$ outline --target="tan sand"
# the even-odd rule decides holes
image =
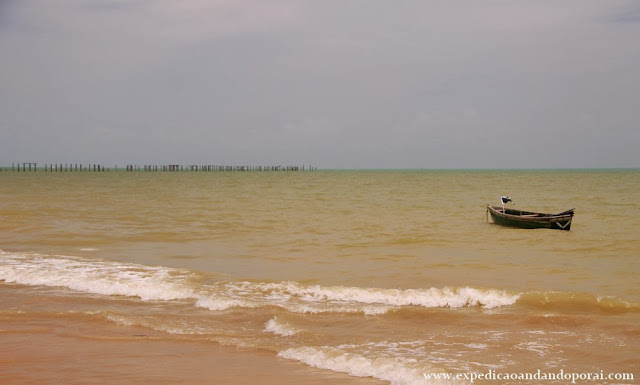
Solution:
[[[303,364],[279,358],[273,353],[257,351],[241,351],[211,342],[159,339],[153,336],[132,334],[117,336],[108,331],[87,336],[82,325],[61,325],[48,320],[31,321],[27,324],[4,320],[0,325],[0,384],[232,384],[291,385],[295,384],[328,385],[350,385],[383,384],[371,378],[354,378],[343,374],[311,368]],[[140,332],[132,329],[127,333]]]

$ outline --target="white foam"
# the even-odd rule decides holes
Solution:
[[[252,308],[268,306],[277,306],[291,312],[307,314],[330,313],[360,313],[368,315],[380,315],[405,306],[458,308],[476,306],[488,309],[514,304],[520,295],[493,289],[484,290],[473,288],[388,289],[335,286],[305,285],[294,282],[266,283],[262,282],[219,282],[208,285],[199,285],[191,283],[194,273],[187,270],[103,261],[95,259],[61,256],[48,256],[33,254],[11,253],[0,251],[0,280],[30,285],[58,286],[89,293],[138,297],[145,300],[195,299],[195,306],[217,311],[233,308]]]
[[[268,321],[265,325],[265,331],[273,333],[278,335],[287,337],[292,336],[298,333],[298,330],[285,323],[281,323],[277,321],[277,317],[275,317]]]
[[[349,351],[348,347],[325,347],[307,347],[291,348],[278,353],[279,357],[298,361],[317,368],[340,372],[359,377],[373,377],[384,381],[388,381],[393,385],[423,385],[428,384],[422,373],[434,371],[433,367],[418,364],[415,360],[405,358],[380,355],[376,356],[365,356],[353,351]],[[443,382],[430,382],[435,385]],[[446,384],[452,384],[448,380]]]
[[[215,311],[220,311],[225,310],[231,308],[252,308],[259,307],[259,304],[244,300],[235,299],[231,298],[223,298],[207,296],[202,296],[196,301],[195,306]]]
[[[110,262],[64,256],[44,256],[36,254],[24,254],[0,252],[0,279],[8,282],[29,285],[35,285],[63,287],[82,292],[105,295],[116,295],[138,297],[143,300],[168,300],[194,298],[195,294],[186,281],[189,276],[188,272],[176,269]]]
[[[517,349],[530,351],[536,353],[538,356],[542,357],[546,356],[549,351],[550,345],[539,342],[533,341],[527,342],[522,342],[515,346]]]
[[[488,346],[486,344],[478,343],[473,343],[469,344],[465,344],[464,346],[474,349],[481,349],[479,350],[487,349]]]
[[[450,307],[455,308],[467,306],[482,306],[486,308],[492,308],[500,306],[514,304],[519,295],[510,295],[503,291],[493,290],[484,291],[468,287],[457,289],[446,288],[442,289],[433,288],[427,289],[389,289],[346,287],[329,287],[313,286],[305,287],[291,283],[287,288],[292,293],[309,300],[316,300],[348,302],[354,302],[366,304],[377,304],[391,306],[406,306],[410,305],[426,307]]]
[[[279,306],[291,312],[316,314],[329,312],[362,313],[369,315],[379,315],[401,306],[440,307],[448,307],[455,308],[471,306],[480,306],[487,309],[514,304],[520,295],[498,290],[483,290],[467,287],[461,288],[397,289],[366,288],[337,286],[329,287],[304,285],[293,282],[269,283],[233,282],[208,286],[196,305],[214,310],[222,310],[235,307]]]

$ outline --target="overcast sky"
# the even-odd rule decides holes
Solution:
[[[0,0],[0,166],[14,162],[134,164],[312,165],[322,168],[445,168],[640,167],[640,1],[618,0],[183,0]]]

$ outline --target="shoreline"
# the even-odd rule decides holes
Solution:
[[[280,358],[271,352],[255,350],[244,350],[223,346],[215,342],[174,339],[170,336],[161,336],[144,333],[149,331],[134,327],[110,326],[96,330],[95,325],[86,325],[61,319],[57,320],[31,317],[3,321],[0,330],[0,384],[60,384],[194,384],[277,385],[375,385],[387,383],[371,378],[360,378],[311,367],[301,363]]]

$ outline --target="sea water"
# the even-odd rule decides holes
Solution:
[[[18,321],[38,317],[56,321],[143,328],[156,338],[195,340],[264,351],[320,369],[380,380],[394,385],[439,383],[430,375],[444,373],[464,374],[587,373],[603,375],[625,373],[640,375],[640,170],[370,170],[360,171],[266,172],[0,172],[0,321]],[[517,208],[548,213],[576,209],[571,231],[511,229],[492,224],[486,213],[486,204],[498,204],[500,195],[510,195]],[[606,379],[596,383],[634,383],[628,380]],[[491,383],[523,383],[503,377]]]

